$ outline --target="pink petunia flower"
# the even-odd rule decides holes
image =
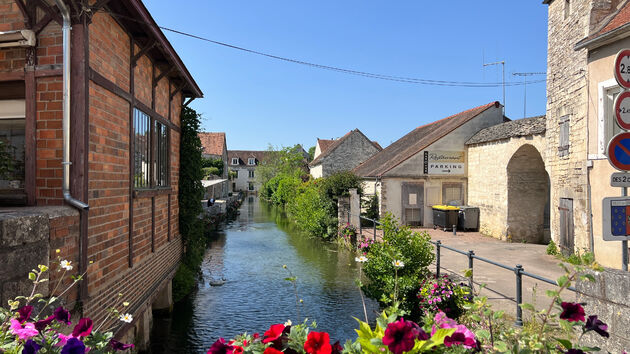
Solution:
[[[26,340],[39,334],[39,332],[35,329],[35,325],[32,323],[26,322],[22,324],[16,319],[11,319],[11,324],[10,328],[12,333],[17,336],[22,340]]]

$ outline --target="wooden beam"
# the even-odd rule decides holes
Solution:
[[[160,80],[174,71],[175,71],[175,67],[173,66],[171,66],[171,67],[167,69],[162,71],[158,76],[154,78],[153,85],[154,87],[157,86]]]
[[[0,82],[7,81],[17,81],[24,80],[25,78],[25,72],[23,71],[16,71],[14,72],[0,72]]]
[[[91,9],[93,13],[95,13],[102,9],[103,7],[107,5],[107,3],[111,0],[98,0],[95,4],[91,6]]]
[[[21,0],[15,0],[16,3],[22,14],[24,18],[24,22],[27,28],[30,28],[32,23],[31,24],[31,19],[27,10],[25,3]]]
[[[44,69],[42,70],[36,70],[35,73],[35,77],[39,78],[42,77],[55,77],[64,75],[62,69]]]
[[[89,72],[89,77],[93,82],[120,97],[124,99],[128,102],[132,102],[132,97],[130,93],[124,90],[100,74],[96,71],[90,67]]]
[[[32,70],[27,70],[25,80],[25,123],[25,190],[27,197],[27,205],[33,206],[36,205],[36,174],[37,170],[36,163],[37,154],[36,135],[36,83],[35,72]]]
[[[133,268],[133,252],[134,214],[134,207],[133,209],[134,200],[133,196],[134,190],[135,166],[135,142],[134,119],[134,105],[135,101],[134,96],[134,84],[135,80],[134,77],[135,69],[132,61],[130,61],[129,72],[129,84],[130,88],[129,95],[129,159],[129,212],[128,229],[129,233],[128,238],[128,264],[129,268]],[[129,59],[133,60],[135,48],[135,43],[133,37],[130,32],[127,32],[129,38],[130,48]],[[115,87],[119,88],[121,92],[125,92],[113,83],[110,83]]]
[[[187,107],[195,98],[196,97],[190,97],[183,105],[183,107]]]
[[[182,90],[186,85],[184,82],[183,84],[179,85],[176,89],[176,90],[171,93],[170,92],[169,98],[170,100]]]
[[[63,24],[63,20],[56,6],[57,5],[51,6],[43,0],[34,0],[38,2],[35,5],[40,7],[41,8],[55,20],[58,24],[62,25]]]
[[[43,18],[32,27],[32,30],[37,34],[43,30],[51,21],[54,18],[48,13],[46,13]]]
[[[131,64],[134,68],[135,67],[138,59],[139,59],[144,55],[150,50],[157,45],[157,42],[153,41],[151,41],[136,54],[131,58]]]

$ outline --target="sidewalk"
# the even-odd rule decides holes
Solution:
[[[558,265],[558,260],[546,254],[546,245],[518,243],[509,243],[489,237],[483,236],[477,232],[468,232],[458,231],[455,237],[452,232],[429,229],[412,229],[418,232],[427,231],[433,241],[440,240],[442,244],[466,252],[472,249],[476,255],[512,267],[518,264],[523,266],[524,271],[550,279],[554,281],[565,273]],[[514,272],[475,259],[473,265],[474,273],[473,277],[477,290],[482,283],[487,286],[481,294],[487,296],[494,309],[505,310],[507,315],[515,317],[516,305],[515,299],[516,279]],[[523,275],[522,293],[524,302],[532,303],[537,309],[548,308],[550,301],[545,292],[556,287]],[[468,267],[468,256],[441,248],[441,272],[461,275]],[[577,297],[573,292],[567,290],[563,294],[563,298],[575,301]],[[373,228],[363,228],[362,232],[365,237],[373,238]],[[377,230],[377,240],[382,239],[382,231]],[[435,272],[435,262],[431,268]],[[524,317],[529,315],[524,311]]]

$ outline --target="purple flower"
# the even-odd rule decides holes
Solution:
[[[43,347],[34,341],[30,339],[25,342],[22,354],[35,354]]]
[[[607,324],[597,318],[597,315],[591,315],[587,319],[585,327],[586,331],[590,331],[592,330],[596,332],[602,336],[607,338],[609,337],[609,333],[607,331],[608,327]]]
[[[580,349],[569,349],[569,350],[564,353],[566,354],[585,354],[585,352]]]
[[[561,305],[563,311],[560,315],[560,319],[566,320],[572,322],[585,321],[584,310],[580,303],[576,303],[562,302]]]
[[[30,316],[32,312],[33,308],[32,306],[28,305],[27,306],[23,306],[23,307],[17,310],[19,316],[17,320],[21,323],[22,323],[30,319]]]
[[[457,331],[450,336],[445,337],[444,344],[446,347],[450,347],[454,345],[463,345],[467,348],[472,348],[476,347],[477,343],[476,343],[475,339],[467,336],[462,332]]]
[[[415,344],[415,339],[418,337],[417,324],[414,328],[414,323],[410,321],[405,321],[402,317],[400,320],[388,324],[382,340],[383,344],[388,346],[389,350],[396,354],[400,354],[413,348]]]
[[[72,336],[76,338],[85,337],[86,337],[91,333],[93,325],[92,320],[89,318],[81,318],[78,323],[74,328],[72,332]]]
[[[111,339],[109,343],[109,345],[113,350],[117,351],[121,350],[126,350],[131,348],[135,348],[133,344],[124,344],[114,339]]]
[[[40,320],[34,323],[35,327],[38,331],[42,331],[45,330],[48,325],[54,320],[54,316],[49,316],[48,318]]]
[[[70,312],[66,310],[62,307],[60,306],[54,311],[53,315],[55,320],[59,321],[57,322],[65,323],[66,325],[70,325],[71,323],[70,319],[71,317]]]
[[[207,352],[207,354],[223,354],[232,353],[234,347],[229,345],[226,343],[224,338],[219,338],[210,348]]]
[[[70,338],[67,342],[63,347],[61,351],[61,354],[85,354],[86,348],[84,343],[80,340],[76,338]]]

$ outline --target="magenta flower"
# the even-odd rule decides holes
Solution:
[[[35,327],[33,323],[25,322],[27,323],[21,324],[17,319],[11,319],[11,325],[10,327],[12,334],[16,335],[22,340],[26,340],[39,334]]]
[[[608,338],[609,337],[609,333],[607,331],[608,327],[607,324],[597,318],[597,315],[592,315],[588,317],[588,318],[585,325],[585,329],[586,331],[590,331],[592,330],[604,337]]]
[[[572,322],[585,321],[585,313],[583,307],[578,303],[561,302],[561,306],[563,311],[560,315],[560,319],[566,320]]]
[[[59,342],[55,345],[61,347],[65,346],[65,345],[69,339],[74,338],[71,336],[65,335],[62,333],[57,333],[57,338],[58,336]]]
[[[210,348],[207,352],[207,354],[231,354],[234,348],[233,346],[229,345],[226,343],[224,338],[219,338]]]
[[[61,351],[61,354],[85,354],[86,350],[86,347],[84,343],[80,340],[76,338],[70,338],[67,342],[63,347]]]
[[[61,323],[68,325],[72,324],[71,323],[70,319],[71,317],[70,312],[66,310],[62,307],[60,306],[53,312],[54,319]]]
[[[25,342],[22,354],[35,354],[43,347],[31,339],[30,339]]]
[[[405,321],[403,317],[399,320],[388,324],[384,336],[382,340],[383,344],[387,346],[389,350],[396,354],[400,354],[413,348],[415,344],[415,340],[418,335],[417,329],[413,326],[411,321]]]
[[[77,338],[86,337],[91,334],[92,329],[93,325],[92,320],[89,318],[81,318],[78,323],[74,328],[72,332],[72,337]]]
[[[44,319],[38,321],[34,323],[36,329],[39,331],[44,331],[49,324],[55,319],[54,316],[49,316],[48,318]]]
[[[23,307],[17,310],[19,316],[17,320],[21,323],[22,323],[30,319],[30,316],[32,312],[33,308],[32,306],[28,305],[27,306],[23,306]]]
[[[114,351],[125,350],[132,348],[134,348],[134,345],[132,344],[124,344],[114,339],[111,339],[109,343],[109,345]]]
[[[569,350],[564,353],[566,354],[585,354],[585,352],[580,349],[569,349]]]
[[[458,344],[462,344],[466,349],[471,349],[476,347],[476,339],[474,333],[467,328],[466,326],[459,324],[455,321],[449,318],[441,311],[439,311],[434,318],[435,323],[431,335],[434,335],[437,330],[436,326],[440,328],[455,328],[456,330],[451,336],[451,345]],[[461,340],[463,335],[464,340]]]
[[[474,338],[468,337],[462,332],[456,331],[450,336],[445,337],[444,344],[446,347],[450,347],[454,345],[462,345],[469,349],[476,347],[477,344]]]

